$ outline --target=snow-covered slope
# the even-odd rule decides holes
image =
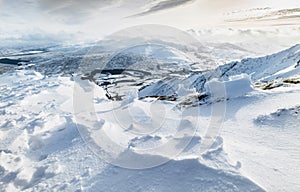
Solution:
[[[299,180],[300,172],[295,166],[299,166],[300,151],[299,150],[299,115],[297,115],[300,94],[299,85],[288,87],[280,87],[270,90],[260,91],[254,95],[227,101],[227,113],[226,111],[227,120],[225,121],[223,130],[221,134],[224,140],[224,149],[229,155],[230,159],[234,161],[239,160],[242,165],[241,172],[254,180],[258,184],[262,186],[268,191],[291,191],[295,192],[300,190],[300,184]]]
[[[281,78],[285,78],[290,77],[294,75],[299,74],[300,70],[299,66],[300,62],[300,45],[295,45],[293,47],[275,54],[263,57],[251,59],[244,59],[240,62],[236,63],[231,63],[227,65],[220,67],[220,70],[222,74],[222,77],[226,77],[242,73],[248,73],[254,81],[269,81]]]
[[[300,87],[297,79],[300,47],[298,45],[276,54],[260,58],[247,59],[220,66],[216,69],[186,76],[190,71],[168,79],[162,78],[140,89],[141,85],[130,86],[130,82],[123,82],[130,89],[124,100],[112,100],[107,98],[105,90],[93,82],[75,77],[62,77],[58,75],[47,76],[33,70],[19,70],[3,73],[0,78],[0,190],[7,191],[162,191],[300,191],[298,164],[300,160],[299,151],[299,103]],[[214,112],[220,112],[221,129],[211,135],[207,134]],[[89,106],[87,100],[77,95],[76,83],[87,86],[81,89],[82,94],[92,95],[91,102],[96,118],[87,110]],[[117,150],[112,150],[113,161],[97,151],[97,146],[105,150],[118,146]],[[203,151],[203,146],[210,135],[215,140]],[[271,90],[262,84],[277,81],[280,86],[273,86]],[[172,140],[168,148],[158,148]],[[149,169],[126,169],[126,167],[137,168],[147,167]],[[171,97],[146,98],[150,96],[169,96]],[[47,57],[41,57],[41,61],[47,61]],[[121,168],[115,165],[126,165]]]
[[[154,168],[143,170],[130,170],[113,166],[108,164],[92,152],[84,142],[77,129],[72,105],[73,85],[74,81],[67,77],[45,77],[33,71],[16,71],[4,74],[0,78],[1,99],[0,160],[0,176],[1,190],[8,191],[20,190],[25,191],[41,190],[68,191],[136,191],[140,190],[145,191],[153,190],[158,191],[200,191],[263,191],[260,187],[248,179],[239,174],[239,166],[231,165],[222,146],[223,141],[220,137],[210,151],[202,155],[196,152],[201,143],[201,136],[196,136],[194,140],[179,158],[169,160],[166,164]],[[151,143],[151,136],[133,137],[128,143],[131,149],[147,149],[147,146],[153,147],[157,141],[162,141],[170,136],[172,131],[167,128],[160,133],[156,133],[156,139]],[[104,91],[96,86],[98,92],[95,105],[97,109],[111,101],[105,100]],[[124,135],[127,131],[118,128],[116,123],[106,117],[106,123],[115,123],[114,130],[107,129],[109,135],[114,132],[113,136]],[[147,118],[137,110],[138,119],[143,119]],[[133,104],[137,107],[141,107],[141,101],[136,100]],[[125,136],[119,141],[124,143]]]
[[[174,84],[186,84],[187,81],[189,86],[192,90],[193,86],[197,91],[201,93],[210,91],[206,89],[205,84],[210,81],[216,78],[222,81],[229,81],[230,77],[245,74],[249,75],[250,79],[251,79],[253,84],[272,83],[276,80],[277,81],[281,82],[287,79],[292,78],[300,73],[300,45],[296,45],[288,49],[271,55],[263,57],[255,58],[250,58],[244,59],[239,62],[233,62],[217,67],[216,69],[205,72],[192,74],[191,76],[184,80],[179,82],[176,82],[176,79],[172,80],[167,80],[165,84],[160,81],[149,86],[141,90],[143,97],[145,97],[147,92],[155,93],[158,95],[176,95],[176,90],[166,88],[166,85],[171,84],[168,82],[175,82]],[[227,90],[228,96],[232,90]]]
[[[155,62],[158,64],[177,64],[177,66],[184,65],[192,64],[192,61],[182,52],[171,47],[168,47],[164,45],[154,44],[148,44],[144,45],[139,45],[132,47],[126,49],[117,54],[109,61],[105,67],[105,68],[112,69],[125,69],[139,62],[145,62],[143,63],[151,62]],[[147,69],[147,65],[145,63],[144,66],[136,65],[135,68],[140,67],[140,69],[144,68]]]

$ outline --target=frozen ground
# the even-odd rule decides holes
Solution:
[[[288,80],[298,78],[299,73],[300,49],[299,45],[273,55],[229,63],[214,70],[199,74],[193,74],[178,81],[177,77],[170,81],[179,86],[175,90],[176,100],[157,100],[153,98],[139,98],[139,93],[133,93],[124,101],[113,101],[107,98],[105,89],[87,80],[78,80],[82,83],[92,87],[95,93],[92,99],[97,117],[97,121],[83,111],[74,108],[74,91],[75,77],[55,75],[49,76],[31,69],[6,72],[0,76],[0,191],[7,191],[98,191],[295,191],[300,191],[300,173],[298,168],[300,157],[299,108],[300,84]],[[81,129],[88,130],[92,139],[98,141],[98,133],[106,133],[110,139],[122,146],[119,156],[132,152],[142,159],[152,158],[166,161],[166,163],[152,168],[136,170],[117,167],[104,161],[85,141]],[[206,127],[210,121],[211,107],[216,104],[227,107],[220,135],[216,136],[216,140],[205,153],[200,150],[205,139]],[[182,141],[190,141],[183,149],[180,154],[175,156],[168,150],[147,150],[152,147],[165,144],[169,140],[174,140],[174,146],[180,145]],[[161,85],[155,81],[147,89],[145,96],[154,92],[163,94]],[[146,132],[149,121],[151,125],[162,122],[161,129],[155,132]],[[220,87],[227,91],[226,98],[213,87]],[[134,162],[120,162],[130,166],[144,164]],[[199,93],[208,95],[202,101]],[[179,118],[181,110],[185,110],[184,115]],[[194,82],[186,86],[184,82]],[[108,110],[117,106],[117,110]],[[83,89],[84,94],[90,89]],[[163,122],[161,114],[165,114]],[[179,107],[184,102],[184,108]],[[86,103],[77,99],[78,102]]]

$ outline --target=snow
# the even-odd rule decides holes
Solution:
[[[227,98],[225,99],[230,99],[238,97],[245,96],[253,90],[250,77],[246,74],[243,74],[239,75],[230,77],[228,81],[220,81],[216,79],[213,79],[209,81],[205,84],[205,89],[209,91],[212,96],[213,100]]]
[[[223,134],[224,144],[224,150],[228,152],[233,160],[239,160],[242,165],[241,172],[254,180],[258,184],[264,187],[268,191],[298,191],[300,188],[300,184],[298,179],[300,172],[295,166],[298,166],[300,154],[298,149],[300,145],[298,141],[300,137],[298,129],[299,127],[299,118],[295,112],[299,103],[299,86],[296,88],[278,88],[278,90],[273,90],[268,93],[256,95],[252,97],[227,102],[227,109],[228,119],[224,124]]]
[[[106,163],[89,150],[77,130],[74,117],[72,115],[72,107],[66,107],[66,103],[71,104],[73,83],[72,78],[44,77],[40,74],[33,71],[17,71],[7,73],[1,77],[1,92],[10,95],[17,91],[23,97],[18,99],[6,99],[2,93],[1,122],[9,122],[1,125],[1,188],[8,191],[19,190],[29,191],[46,189],[50,186],[54,190],[111,190],[134,190],[137,185],[144,190],[172,190],[171,186],[175,186],[179,189],[186,190],[193,188],[213,191],[217,191],[221,188],[230,191],[244,191],[259,190],[259,187],[249,180],[239,175],[237,170],[227,162],[219,162],[226,167],[231,167],[231,170],[216,169],[205,165],[211,160],[201,160],[193,158],[182,157],[177,160],[165,159],[169,162],[156,168],[135,171],[116,167]],[[161,145],[164,141],[163,137],[171,134],[167,127],[176,120],[175,113],[166,114],[171,122],[166,121],[166,128],[161,130],[154,136],[150,135],[128,138],[129,143],[123,142],[132,148],[145,150],[153,145]],[[147,108],[152,103],[132,100],[130,111],[136,125],[143,124],[147,121]],[[101,123],[107,134],[117,141],[124,141],[128,135],[116,124],[113,129],[109,129],[107,125],[115,122],[107,118]],[[129,121],[120,108],[120,114],[116,117],[123,117],[125,121]],[[103,97],[103,93],[99,87],[96,97]],[[110,101],[99,102],[96,108],[109,103]],[[166,111],[170,111],[169,107],[174,106],[170,102],[167,106]],[[190,148],[197,146],[200,142],[196,142]],[[185,180],[184,184],[178,184],[180,180]],[[160,116],[151,117],[158,121]],[[14,79],[14,84],[7,80]],[[8,93],[7,85],[11,86]],[[142,153],[142,158],[148,158]],[[162,101],[157,105],[164,105]],[[222,154],[222,158],[226,158],[226,155]],[[155,107],[156,111],[161,107]],[[211,186],[212,182],[217,184]]]
[[[45,190],[58,191],[300,191],[300,184],[298,180],[300,173],[297,168],[300,158],[299,147],[299,106],[300,84],[288,84],[269,90],[263,90],[252,85],[262,82],[290,78],[300,73],[296,65],[299,59],[299,45],[266,57],[248,59],[221,66],[214,70],[199,74],[155,81],[144,89],[133,88],[122,101],[109,100],[104,89],[94,83],[76,76],[67,77],[58,75],[48,76],[32,70],[16,70],[4,73],[0,77],[0,191],[41,191]],[[198,98],[199,94],[208,94],[197,104],[180,108],[181,101]],[[178,100],[161,100],[154,98],[142,98],[148,96],[167,96],[175,94]],[[221,130],[209,130],[211,121],[216,120],[222,124]],[[215,140],[210,144],[210,135]],[[226,114],[221,110],[226,106]],[[217,117],[211,116],[218,113]]]
[[[277,127],[280,129],[295,129],[299,127],[300,126],[299,123],[299,106],[295,106],[297,107],[286,109],[280,109],[268,115],[261,115],[255,119],[255,122],[259,125],[266,126]]]
[[[270,55],[263,57],[251,59],[245,59],[235,65],[228,71],[226,73],[227,76],[231,76],[237,73],[243,72],[251,75],[251,78],[255,80],[266,81],[274,80],[281,77],[288,72],[292,75],[291,70],[293,70],[297,73],[299,69],[295,68],[291,69],[291,66],[295,66],[298,61],[300,60],[300,56],[299,52],[300,48],[300,45],[295,45],[293,47],[275,54]]]

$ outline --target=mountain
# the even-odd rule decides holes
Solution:
[[[271,87],[271,85],[275,83],[279,86],[285,86],[284,82],[288,83],[287,79],[293,78],[295,76],[300,74],[300,45],[296,45],[290,48],[274,54],[262,57],[254,58],[250,58],[244,59],[238,62],[231,62],[227,64],[223,65],[211,70],[205,72],[195,73],[190,76],[189,77],[178,82],[175,78],[166,81],[166,83],[158,82],[142,88],[140,91],[143,97],[148,96],[152,96],[156,95],[163,96],[177,95],[176,90],[175,92],[174,87],[178,87],[178,84],[182,84],[191,89],[195,88],[197,92],[201,93],[205,93],[207,91],[205,87],[206,83],[213,79],[217,79],[220,81],[230,82],[231,81],[230,77],[237,76],[245,74],[249,76],[251,83],[249,84],[255,84],[263,88],[267,86]],[[172,88],[166,88],[171,82]]]

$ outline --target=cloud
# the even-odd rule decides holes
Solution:
[[[129,10],[128,13],[129,15],[140,10],[144,7],[150,7],[150,8],[139,13],[128,17],[136,17],[145,15],[168,9],[192,2],[197,0],[146,0],[142,1],[134,0],[84,0],[86,1],[78,0],[37,0],[40,9],[50,14],[59,15],[64,17],[64,21],[68,23],[73,23],[77,20],[79,22],[84,19],[91,15],[94,11],[99,11],[108,7],[113,6],[117,7],[121,9],[123,8]]]
[[[21,36],[23,34],[35,34],[36,30],[42,33],[56,34],[62,32],[68,34],[76,34],[79,38],[84,40],[93,38],[98,39],[124,28],[142,24],[152,23],[172,26],[184,30],[189,29],[212,28],[228,26],[229,27],[262,26],[266,23],[270,26],[276,25],[299,24],[299,11],[281,7],[274,9],[270,4],[275,4],[266,0],[224,0],[220,1],[202,0],[83,0],[0,0],[0,39],[5,39],[9,37]],[[255,17],[261,16],[268,12],[280,10],[283,10],[275,13],[276,16],[260,19]],[[228,22],[231,20],[247,18],[252,16],[251,21],[243,22]],[[296,0],[276,0],[282,5],[287,5],[287,1],[292,3]],[[263,7],[271,7],[271,9],[263,10],[250,10],[253,8],[260,8]],[[291,5],[292,8],[299,7],[298,5]],[[224,13],[233,13],[237,14],[224,15]],[[242,9],[241,14],[235,12]],[[29,39],[23,35],[22,39]],[[264,21],[267,19],[272,19],[272,21]],[[248,8],[253,14],[249,14]],[[262,12],[262,14],[257,14],[257,12]],[[34,41],[43,41],[37,39]]]
[[[75,11],[80,11],[84,12],[88,11],[92,9],[98,8],[105,7],[114,3],[118,2],[120,0],[84,0],[86,1],[78,0],[37,0],[37,2],[40,8],[46,10],[50,11],[54,11],[66,9],[72,9]]]
[[[80,24],[92,18],[96,15],[100,18],[105,20],[105,18],[110,17],[114,17],[119,14],[120,19],[124,18],[128,18],[128,16],[139,12],[141,12],[137,14],[129,17],[136,17],[145,15],[168,9],[192,2],[197,0],[145,0],[143,1],[137,0],[79,0],[30,0],[35,2],[39,11],[41,11],[45,14],[49,15],[50,18],[54,18],[59,22],[71,25]],[[147,11],[144,7],[148,7]]]
[[[63,22],[67,24],[78,24],[83,22],[89,18],[94,12],[99,11],[103,8],[113,5],[119,2],[121,0],[83,0],[85,1],[79,0],[36,0],[38,10],[43,12],[49,15],[50,16],[57,18],[62,22]]]
[[[140,13],[130,16],[131,17],[143,16],[146,15],[154,13],[160,11],[172,8],[183,5],[184,4],[191,3],[189,2],[193,2],[196,0],[163,0],[165,1],[161,1],[156,4],[148,9]]]
[[[280,21],[284,20],[289,21],[289,20],[294,22],[292,23],[284,23],[285,25],[288,24],[295,24],[293,23],[299,24],[300,20],[300,8],[284,9],[274,10],[270,8],[266,8],[262,9],[252,9],[240,11],[239,12],[229,13],[228,16],[232,18],[230,18],[225,20],[227,22],[259,22],[276,21]],[[281,26],[281,23],[277,23],[280,24]]]

